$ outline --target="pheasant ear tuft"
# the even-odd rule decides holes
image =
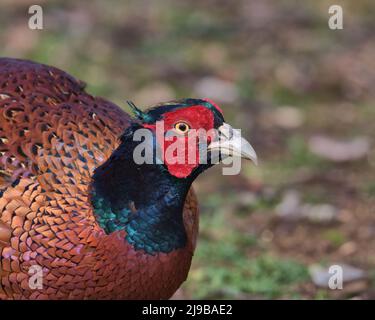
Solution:
[[[132,111],[137,119],[142,120],[143,120],[144,115],[143,111],[138,108],[132,101],[128,100],[126,101],[129,106],[132,110]]]
[[[147,122],[146,123],[151,121],[151,117],[146,113],[141,110],[131,101],[127,100],[127,103],[131,109],[137,119],[143,122]]]

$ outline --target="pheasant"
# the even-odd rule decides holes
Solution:
[[[197,199],[191,186],[197,176],[215,163],[213,151],[220,147],[220,160],[232,154],[256,161],[256,153],[246,140],[233,133],[234,129],[224,122],[222,111],[213,101],[206,99],[187,99],[159,104],[143,112],[130,102],[135,116],[131,117],[114,104],[85,92],[85,83],[56,68],[20,59],[0,58],[0,299],[169,299],[187,277],[195,247],[198,229]],[[159,162],[158,152],[154,152],[151,163],[138,163],[133,156],[141,142],[149,146],[151,151],[160,151],[163,158],[167,149],[160,146],[191,142],[188,133],[193,129],[217,129],[217,133],[205,143],[193,142],[193,153],[198,154],[204,148],[207,152],[207,161],[172,161],[169,156]],[[41,284],[33,287],[34,270],[40,270]],[[134,139],[139,130],[150,134],[152,139]],[[158,134],[157,125],[162,120],[165,130]],[[169,132],[174,132],[176,137],[167,140]]]

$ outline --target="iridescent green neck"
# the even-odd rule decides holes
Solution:
[[[120,146],[105,163],[96,170],[93,179],[91,199],[97,221],[107,234],[120,230],[125,230],[127,234],[125,241],[129,242],[137,250],[143,250],[149,254],[161,252],[167,253],[186,246],[187,238],[184,226],[182,213],[186,195],[191,185],[191,179],[179,179],[171,176],[162,164],[148,164],[138,165],[134,163],[132,156],[135,143],[125,135]]]

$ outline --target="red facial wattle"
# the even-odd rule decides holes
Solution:
[[[163,136],[156,135],[156,139],[159,146],[164,146],[163,151],[163,160],[170,174],[179,178],[187,178],[191,173],[200,164],[199,153],[199,148],[195,136],[185,135],[174,135],[170,139],[166,138],[166,133],[171,130],[174,130],[175,123],[183,122],[189,125],[190,129],[200,130],[201,129],[208,131],[214,129],[214,116],[211,110],[204,106],[198,105],[179,109],[165,113],[161,119],[164,123],[164,132]],[[144,127],[156,131],[156,124],[145,124]],[[177,150],[175,147],[179,147],[179,154]],[[210,142],[208,137],[207,143]]]

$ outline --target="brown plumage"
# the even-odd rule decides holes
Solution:
[[[130,123],[130,117],[115,105],[101,98],[91,96],[84,91],[84,84],[58,69],[27,61],[2,58],[0,62],[0,279],[0,299],[14,299],[29,298],[33,299],[108,298],[169,298],[185,279],[189,269],[198,226],[197,203],[193,191],[189,193],[185,203],[184,220],[189,240],[186,248],[177,250],[169,254],[148,255],[136,250],[124,241],[125,231],[120,231],[106,235],[95,219],[92,207],[89,203],[89,187],[94,170],[106,161],[119,144],[119,138]],[[33,264],[43,267],[43,289],[31,290],[29,284],[30,276],[29,269]]]

